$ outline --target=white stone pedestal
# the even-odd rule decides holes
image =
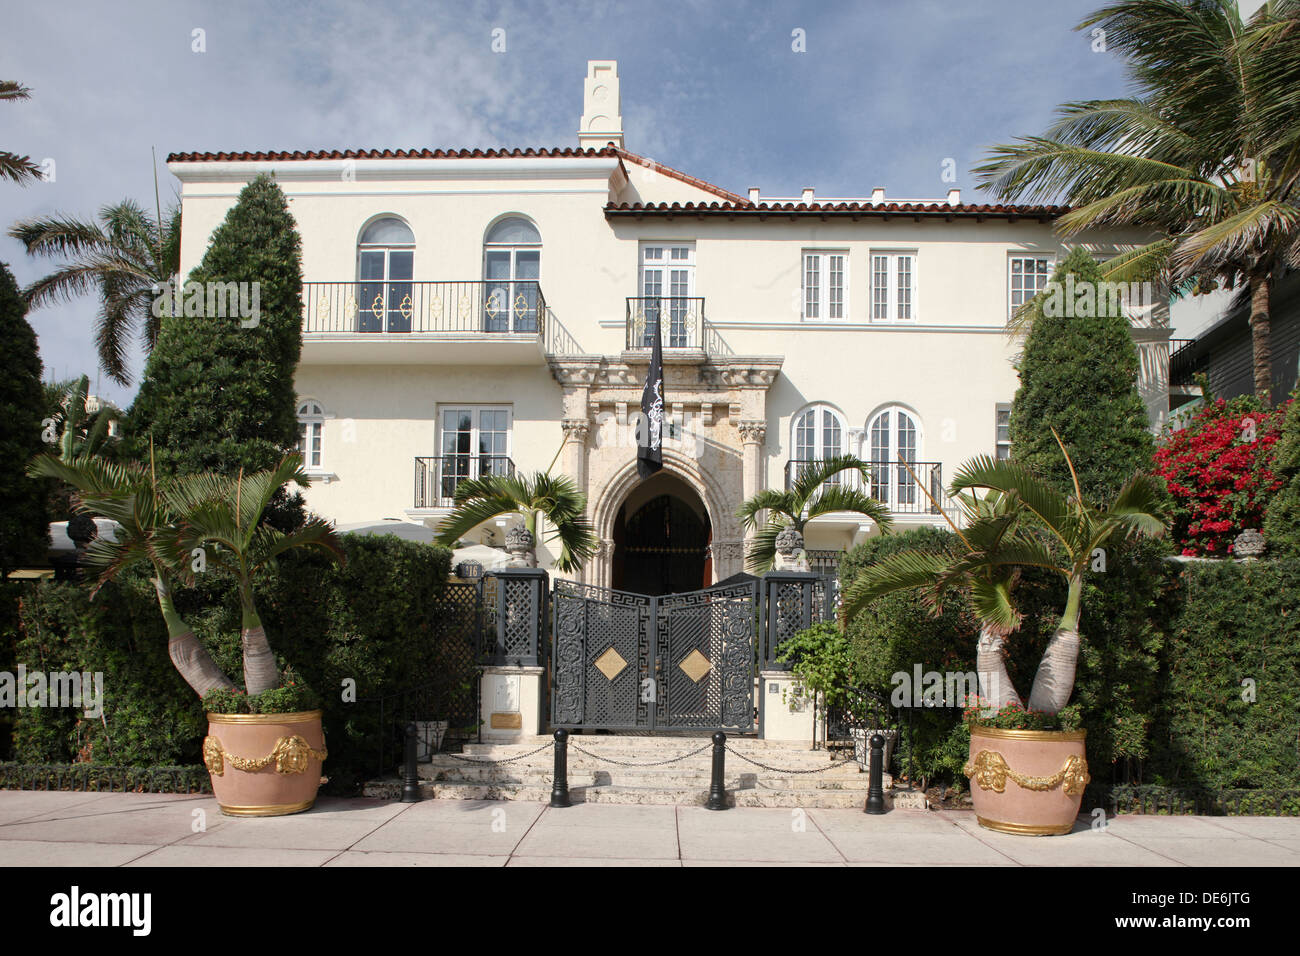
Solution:
[[[761,671],[760,676],[760,716],[763,738],[767,740],[802,742],[812,746],[819,728],[814,703],[811,697],[798,696],[798,682],[789,671]]]
[[[485,666],[482,671],[480,715],[482,741],[494,743],[508,743],[542,733],[542,701],[544,669],[536,666]]]

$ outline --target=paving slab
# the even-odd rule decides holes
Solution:
[[[659,826],[644,827],[624,826],[616,829],[608,827],[546,826],[544,818],[527,833],[513,853],[518,857],[562,857],[643,860],[679,859],[678,838],[675,828]]]
[[[515,856],[510,858],[507,865],[512,868],[521,867],[679,867],[686,864],[676,859],[634,859],[603,857],[555,857],[533,856]]]
[[[82,843],[55,841],[11,840],[0,843],[0,867],[118,867],[158,849],[155,845],[134,844]]]
[[[374,800],[354,801],[321,801],[307,812],[285,816],[257,818],[237,817],[221,817],[220,825],[183,839],[186,845],[205,845],[235,847],[268,847],[302,849],[326,849],[345,850],[375,831],[402,812],[403,804]]]
[[[324,866],[329,867],[503,867],[509,857],[478,855],[348,850],[329,860]]]
[[[1251,867],[1300,866],[1300,852],[1269,841],[1246,838],[1210,839],[1194,837],[1166,837],[1145,836],[1132,838],[1134,844],[1168,859],[1184,865],[1200,867],[1247,866]]]
[[[830,841],[847,861],[857,862],[933,864],[994,865],[1004,862],[1015,862],[993,848],[982,843],[973,836],[954,827],[950,833],[900,832],[832,831],[827,834]]]
[[[122,800],[134,795],[113,795],[116,799],[101,799],[81,806],[65,808],[56,815],[0,825],[0,841],[25,840],[89,843],[168,844],[190,837],[199,821],[210,829],[221,825],[222,819],[218,805],[210,798],[198,800],[155,802]]]
[[[894,810],[882,815],[869,815],[859,810],[811,809],[806,812],[811,820],[825,832],[865,832],[950,833],[957,829],[956,824],[942,814],[927,810]]]
[[[253,867],[320,866],[336,855],[336,851],[269,848],[176,845],[162,847],[127,864],[132,867]]]
[[[604,804],[584,803],[565,808],[547,808],[538,821],[539,826],[553,827],[572,826],[609,828],[622,827],[632,827],[644,829],[658,828],[675,830],[677,823],[676,807],[669,806],[622,804]]]

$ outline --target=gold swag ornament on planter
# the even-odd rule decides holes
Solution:
[[[863,569],[844,593],[844,615],[849,621],[877,599],[895,591],[916,589],[936,613],[953,591],[964,590],[981,624],[975,654],[980,700],[966,712],[972,738],[965,770],[979,823],[986,828],[1025,835],[1063,834],[1073,829],[1090,776],[1085,753],[1085,730],[1063,730],[1060,715],[1073,693],[1080,642],[1079,630],[1084,581],[1097,550],[1131,535],[1161,536],[1165,529],[1163,483],[1144,473],[1131,478],[1105,509],[1084,501],[1070,456],[1056,436],[1072,474],[1073,494],[1066,494],[1034,476],[1016,462],[981,456],[965,463],[954,479],[950,494],[963,508],[964,527],[948,520],[965,553],[898,551]],[[1067,587],[1065,608],[1045,648],[1027,701],[1021,702],[1006,667],[1006,641],[1021,625],[1013,594],[1026,567],[1059,573]],[[921,481],[916,482],[940,515],[948,516]]]
[[[322,711],[278,714],[209,714],[209,734],[203,742],[203,759],[210,774],[214,795],[225,814],[243,816],[272,816],[299,812],[313,805],[321,779],[322,764],[327,755],[321,723]]]

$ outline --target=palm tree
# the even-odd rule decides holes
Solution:
[[[0,150],[0,178],[9,179],[20,185],[25,185],[29,182],[41,179],[41,169],[26,156],[22,156],[8,151]],[[30,90],[15,81],[0,81],[0,100],[25,100],[30,98]]]
[[[242,614],[243,670],[246,694],[253,695],[278,687],[280,679],[274,655],[255,605],[254,578],[261,569],[274,564],[278,555],[295,548],[317,549],[342,562],[345,556],[331,524],[319,518],[311,518],[290,532],[279,531],[261,519],[279,490],[290,481],[306,487],[309,481],[296,454],[286,455],[275,468],[244,475],[242,468],[236,478],[210,473],[177,478],[169,487],[164,498],[181,518],[181,542],[186,555],[202,548],[204,559],[230,572],[237,582]]]
[[[122,385],[128,385],[127,346],[131,337],[138,336],[146,351],[153,349],[162,319],[154,307],[159,290],[179,272],[180,208],[173,207],[156,219],[131,199],[101,209],[96,223],[62,216],[40,217],[17,222],[7,234],[23,243],[29,255],[68,259],[53,272],[23,290],[30,309],[94,292],[101,300],[95,334],[99,363],[105,374]]]
[[[507,475],[489,475],[457,482],[453,511],[444,521],[438,539],[439,544],[450,547],[480,524],[502,515],[518,514],[523,517],[525,529],[537,540],[543,521],[553,529],[547,540],[558,540],[561,548],[554,567],[563,572],[579,571],[595,552],[597,539],[586,513],[587,498],[569,477],[540,472],[529,476]]]
[[[143,564],[151,570],[159,605],[169,634],[169,656],[185,681],[201,697],[215,689],[233,689],[233,683],[225,676],[174,606],[173,587],[187,577],[188,559],[174,513],[169,509],[154,470],[136,462],[108,462],[90,455],[67,461],[48,454],[36,457],[29,469],[30,476],[54,478],[72,485],[77,492],[75,505],[79,514],[109,518],[117,523],[113,538],[97,537],[86,550],[85,561],[102,569],[92,596],[104,585],[132,566]]]
[[[112,421],[121,419],[123,412],[111,403],[101,401],[92,409],[89,399],[89,377],[83,375],[78,379],[45,384],[45,395],[53,423],[59,427],[60,458],[68,463],[87,456],[102,454],[108,442]]]
[[[1075,208],[1057,221],[1064,237],[1097,227],[1135,227],[1155,237],[1112,258],[1104,267],[1107,281],[1160,280],[1179,292],[1223,286],[1250,290],[1255,392],[1265,405],[1272,401],[1268,298],[1272,281],[1284,266],[1300,267],[1300,1],[1270,0],[1244,24],[1234,0],[1119,0],[1085,19],[1077,29],[1101,27],[1108,45],[1125,57],[1138,97],[1065,103],[1045,134],[992,148],[990,161],[976,169],[982,184],[1004,200],[1063,201]]]
[[[887,507],[871,496],[833,479],[845,471],[856,471],[866,483],[870,478],[867,464],[854,455],[839,455],[811,463],[798,474],[788,490],[782,491],[771,489],[758,492],[742,504],[736,513],[746,531],[756,530],[746,556],[747,567],[756,572],[768,571],[775,562],[777,536],[788,526],[802,533],[808,522],[821,515],[836,512],[850,512],[862,514],[876,523],[884,533],[893,525]],[[767,512],[766,520],[760,529],[759,514]]]
[[[1017,463],[980,456],[965,463],[953,481],[951,494],[961,502],[971,523],[957,532],[966,551],[955,554],[896,553],[863,570],[845,591],[844,616],[849,621],[882,595],[901,590],[920,588],[926,601],[937,610],[948,592],[959,587],[967,590],[982,626],[976,655],[980,696],[993,708],[1021,702],[1005,670],[1004,639],[1018,628],[1021,619],[1012,596],[1022,568],[1042,568],[1061,576],[1067,585],[1066,607],[1038,665],[1027,708],[1054,715],[1067,704],[1072,693],[1079,648],[1079,623],[1084,579],[1096,550],[1114,539],[1136,535],[1160,536],[1166,528],[1162,482],[1150,475],[1138,474],[1123,486],[1113,503],[1102,509],[1083,501],[1070,456],[1061,444],[1075,484],[1070,496],[1033,477]]]

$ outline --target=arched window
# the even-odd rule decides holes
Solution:
[[[829,406],[818,404],[810,407],[795,417],[792,424],[791,444],[796,469],[800,472],[825,460],[846,453],[843,442],[844,428],[840,414]],[[846,474],[842,473],[831,478],[826,484],[839,484]]]
[[[363,230],[358,241],[358,332],[409,332],[414,311],[412,286],[415,239],[409,227],[397,217],[386,216],[373,220]]]
[[[323,430],[324,414],[322,406],[317,402],[311,399],[301,402],[297,409],[298,431],[298,439],[297,450],[302,459],[305,468],[314,470],[323,467]]]
[[[893,510],[907,510],[918,504],[921,493],[901,461],[913,466],[917,461],[920,433],[916,420],[908,410],[892,404],[875,414],[868,425],[869,456],[873,496]]]
[[[531,222],[521,217],[508,217],[498,221],[489,230],[484,241],[484,329],[490,332],[538,332],[538,314],[541,240],[539,232]]]

